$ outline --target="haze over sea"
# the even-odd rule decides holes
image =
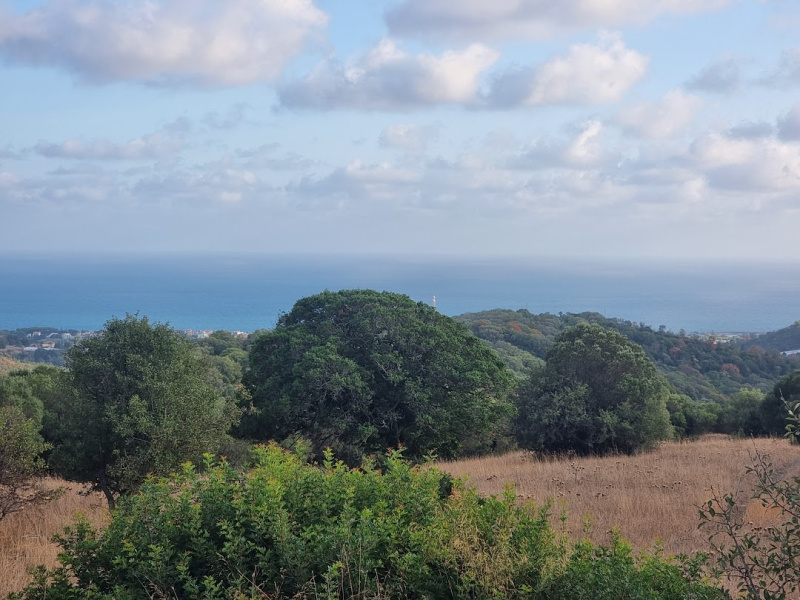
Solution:
[[[288,311],[297,299],[329,289],[368,288],[398,292],[429,304],[435,294],[439,311],[449,315],[499,308],[528,310],[534,313],[595,311],[613,317],[690,332],[762,332],[782,328],[800,319],[800,263],[757,264],[753,263],[597,262],[538,259],[453,259],[321,256],[219,256],[53,257],[0,256],[0,329],[36,326],[97,330],[111,317],[137,312],[180,329],[221,329],[249,331],[273,327],[280,313]]]

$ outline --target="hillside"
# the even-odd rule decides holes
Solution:
[[[796,350],[800,349],[800,320],[787,327],[773,332],[769,332],[756,337],[741,344],[744,349],[750,349],[755,347],[759,347],[768,350],[776,350],[780,352]]]
[[[27,363],[23,363],[12,359],[6,356],[0,355],[0,375],[6,375],[11,372],[16,370],[25,369],[31,369],[34,365]]]
[[[743,348],[731,343],[670,332],[663,329],[655,330],[645,325],[619,319],[607,318],[598,313],[534,314],[524,309],[518,311],[499,309],[461,315],[455,318],[468,326],[473,333],[495,349],[520,376],[528,367],[544,358],[556,335],[566,328],[581,322],[592,322],[615,330],[641,346],[676,389],[695,400],[712,400],[721,402],[744,386],[750,386],[765,390],[770,389],[779,378],[800,367],[800,357],[784,357],[776,350],[766,350],[762,347]]]

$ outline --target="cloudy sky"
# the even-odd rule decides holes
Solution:
[[[0,0],[0,252],[37,251],[80,252],[281,252],[578,257],[749,258],[796,258],[800,248],[800,4],[795,0],[181,0]]]

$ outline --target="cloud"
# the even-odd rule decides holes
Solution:
[[[474,101],[479,84],[479,76],[499,59],[500,53],[480,44],[473,44],[462,50],[448,51],[440,55],[411,55],[399,49],[393,39],[383,39],[376,47],[366,54],[344,64],[331,60],[319,64],[303,79],[284,83],[277,88],[281,105],[292,108],[310,108],[326,110],[340,108],[383,110],[388,109],[406,110],[431,105],[451,103],[470,103]]]
[[[735,191],[761,192],[800,191],[800,145],[793,143],[783,143],[777,140],[768,138],[758,139],[732,139],[717,133],[709,133],[695,140],[690,149],[689,158],[694,163],[694,167],[703,173],[711,187]]]
[[[608,148],[605,137],[603,124],[596,120],[589,120],[580,124],[573,136],[566,140],[539,139],[532,142],[518,155],[513,157],[509,160],[509,165],[514,168],[525,169],[550,169],[554,168],[581,169],[598,168],[616,163],[619,159],[618,153]]]
[[[40,142],[34,146],[34,151],[38,154],[47,158],[118,160],[153,159],[173,154],[182,148],[182,142],[177,139],[165,136],[160,131],[146,136],[133,139],[121,144],[105,140],[85,140],[78,138],[58,143]]]
[[[800,47],[783,51],[780,62],[777,68],[772,71],[765,74],[758,80],[762,85],[781,88],[800,84]]]
[[[564,31],[579,28],[617,27],[629,24],[642,25],[662,15],[692,13],[719,9],[730,4],[729,0],[495,0],[404,0],[386,12],[385,19],[390,32],[396,36],[435,39],[447,38],[464,40],[545,39]]]
[[[623,129],[645,138],[668,138],[681,133],[691,121],[702,102],[699,98],[679,90],[672,90],[657,102],[647,102],[639,103],[621,110],[617,117],[617,122]]]
[[[21,14],[0,11],[0,55],[12,63],[35,66],[52,66],[66,69],[87,82],[135,81],[153,85],[214,87],[235,86],[275,80],[289,61],[302,51],[314,34],[327,24],[327,16],[313,5],[312,0],[199,0],[49,0],[40,7]]]
[[[423,150],[429,143],[438,140],[440,126],[422,126],[411,124],[395,124],[385,127],[382,131],[379,138],[379,142],[381,146],[391,148],[400,148],[408,150]]]
[[[685,87],[689,90],[724,94],[729,93],[735,90],[739,87],[741,75],[741,65],[739,61],[732,58],[728,58],[710,65],[701,71],[687,82]]]
[[[577,44],[570,47],[564,55],[553,58],[540,65],[513,69],[494,77],[487,100],[489,104],[496,107],[549,105],[554,104],[603,104],[617,101],[646,74],[649,58],[635,51],[627,49],[619,33],[602,33],[598,44]]]
[[[726,135],[732,138],[755,139],[774,136],[775,132],[775,126],[770,123],[763,121],[745,121],[733,126],[726,131]]]
[[[794,106],[788,113],[779,118],[778,123],[778,134],[781,139],[786,140],[800,140],[800,103]]]

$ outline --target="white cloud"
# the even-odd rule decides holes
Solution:
[[[440,127],[436,126],[423,126],[404,123],[387,126],[383,129],[379,138],[379,142],[381,146],[392,148],[400,148],[408,150],[423,150],[429,143],[438,140]]]
[[[40,142],[34,147],[34,151],[40,155],[49,158],[86,159],[115,160],[148,159],[158,158],[172,154],[180,150],[183,143],[178,139],[167,137],[158,132],[144,136],[120,144],[104,140],[93,140],[73,139],[58,143]]]
[[[559,168],[570,169],[585,169],[598,168],[614,164],[619,161],[618,153],[609,148],[603,124],[596,120],[589,120],[579,125],[575,133],[570,139],[564,140],[538,139],[528,144],[519,155],[512,157],[509,161],[510,166],[521,169],[536,170]]]
[[[553,58],[538,66],[511,70],[495,77],[488,98],[490,104],[496,106],[567,104],[603,104],[617,101],[646,74],[649,58],[633,50],[627,49],[619,33],[602,33],[597,44],[578,44],[571,46],[564,55]]]
[[[791,190],[800,192],[800,145],[793,143],[783,143],[774,139],[732,139],[716,133],[710,133],[699,138],[693,143],[690,152],[690,158],[694,163],[695,168],[702,171],[711,186],[725,190],[775,192]]]
[[[729,4],[728,0],[494,0],[404,0],[386,12],[386,21],[391,33],[397,36],[478,40],[497,39],[545,39],[563,31],[579,28],[616,27],[628,24],[644,24],[662,15],[700,12],[719,9]]]
[[[644,102],[622,109],[617,117],[617,122],[621,127],[642,137],[649,138],[668,138],[681,133],[691,122],[696,112],[702,104],[701,100],[695,96],[686,93],[680,90],[672,90],[657,102]]]
[[[63,67],[85,80],[99,83],[128,80],[158,85],[233,86],[276,80],[288,62],[303,49],[313,34],[326,25],[328,16],[314,6],[312,0],[204,0],[49,0],[42,6],[22,14],[0,12],[0,54],[11,62],[30,65]]]
[[[462,50],[448,51],[440,55],[411,55],[399,49],[392,39],[383,39],[376,47],[366,54],[345,64],[330,60],[319,64],[302,80],[284,83],[278,89],[281,104],[288,107],[325,109],[344,108],[377,109],[407,109],[445,103],[470,103],[474,101],[478,88],[480,75],[498,60],[500,53],[481,44],[473,44]]]

